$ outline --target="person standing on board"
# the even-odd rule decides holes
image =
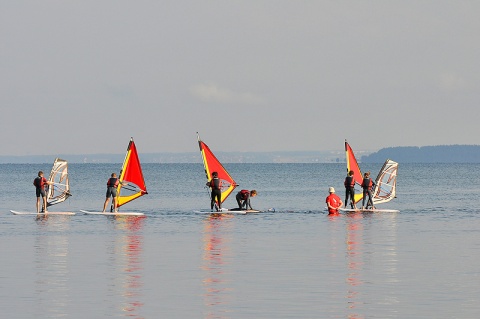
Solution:
[[[330,215],[338,215],[339,213],[339,209],[343,204],[339,196],[336,195],[334,187],[329,187],[329,196],[327,196],[326,201],[329,214]]]
[[[257,191],[255,190],[247,191],[249,190],[242,190],[237,193],[236,198],[239,209],[240,211],[244,206],[247,211],[249,207],[251,211],[252,209],[253,211],[250,200],[251,197],[255,197],[257,195]]]
[[[36,208],[37,214],[40,213],[40,196],[42,197],[43,201],[43,205],[42,210],[45,214],[48,213],[47,208],[47,200],[45,188],[45,185],[53,185],[53,183],[48,181],[44,176],[44,175],[43,171],[39,171],[38,176],[34,179],[33,184],[36,188]]]
[[[365,172],[363,180],[361,186],[363,190],[362,209],[365,209],[365,203],[366,195],[368,194],[367,208],[374,208],[373,204],[372,195],[371,191],[373,186],[375,186],[375,184],[370,177],[370,172]]]
[[[221,211],[221,189],[222,183],[220,179],[218,177],[218,173],[216,172],[212,172],[212,179],[208,182],[205,185],[211,188],[211,210],[213,213],[213,209],[216,203],[217,203],[216,211]]]
[[[345,208],[347,208],[349,196],[350,196],[351,200],[351,204],[350,204],[352,209],[356,208],[354,197],[355,193],[354,186],[355,186],[354,173],[351,169],[348,173],[347,177],[345,178],[344,185],[346,190],[345,201]]]
[[[117,213],[117,188],[119,184],[119,181],[117,177],[116,173],[112,173],[110,178],[108,179],[107,184],[106,198],[102,212],[105,212],[109,201],[110,197],[112,197],[112,201],[113,211]]]

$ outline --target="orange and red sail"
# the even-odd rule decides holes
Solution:
[[[234,189],[238,186],[232,177],[215,156],[208,146],[202,141],[197,133],[198,140],[199,146],[203,161],[205,170],[206,177],[209,182],[212,178],[212,172],[218,172],[218,178],[222,181],[221,197],[222,204],[228,196],[232,193]]]
[[[146,185],[145,183],[141,166],[137,151],[133,138],[130,139],[125,158],[119,178],[120,182],[117,188],[117,208],[143,195],[147,194]]]

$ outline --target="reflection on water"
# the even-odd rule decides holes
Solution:
[[[109,245],[107,245],[108,267],[111,271],[109,279],[109,289],[114,296],[119,298],[119,302],[114,304],[115,312],[119,311],[128,317],[137,318],[144,318],[138,314],[144,304],[142,301],[143,294],[142,293],[143,283],[142,279],[143,267],[142,252],[143,236],[141,231],[144,223],[145,217],[111,217],[110,219],[115,228],[116,232]]]
[[[209,319],[216,318],[228,318],[229,306],[232,290],[228,277],[228,270],[226,269],[231,260],[232,254],[230,245],[231,241],[231,230],[234,219],[228,215],[210,215],[204,222],[203,240],[204,246],[203,260],[202,269],[205,273],[203,281],[204,291],[204,302],[206,309],[204,317]]]
[[[359,213],[352,214],[348,214],[346,220],[347,225],[346,242],[347,270],[347,281],[348,286],[347,297],[346,295],[349,310],[348,317],[353,319],[362,318],[364,317],[358,313],[362,310],[361,307],[364,302],[359,289],[363,283],[362,279],[363,253],[363,224],[362,222],[363,214]]]
[[[393,283],[398,282],[397,259],[396,223],[395,214],[385,215],[378,215],[362,213],[354,213],[338,216],[329,216],[330,244],[329,262],[331,268],[339,271],[332,273],[330,285],[338,292],[342,280],[346,287],[343,297],[337,294],[331,296],[330,307],[330,313],[334,314],[332,318],[342,317],[341,313],[347,318],[356,319],[368,317],[372,312],[372,307],[387,315],[399,301],[393,286],[389,293],[384,294],[381,299],[372,300],[368,297],[371,293],[371,289],[378,289],[383,290]],[[343,280],[339,277],[343,269]]]
[[[34,313],[40,316],[47,314],[49,318],[65,317],[68,312],[68,306],[72,301],[70,295],[70,286],[68,285],[69,271],[70,267],[68,262],[69,252],[69,237],[67,233],[70,227],[70,217],[64,216],[54,216],[53,218],[47,216],[36,219],[38,227],[38,234],[35,238],[34,249],[34,255],[35,277],[34,288],[36,295],[35,309]]]

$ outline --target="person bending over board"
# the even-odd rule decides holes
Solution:
[[[249,190],[241,190],[236,194],[236,198],[239,209],[241,211],[244,206],[246,211],[247,209],[253,210],[250,200],[251,197],[255,197],[257,195],[257,191],[255,190],[247,191]]]
[[[40,213],[40,197],[41,195],[43,201],[43,205],[41,209],[45,214],[48,213],[47,208],[47,200],[46,196],[45,185],[53,185],[53,183],[48,181],[44,176],[44,175],[43,171],[39,171],[38,176],[34,179],[33,184],[36,188],[36,208],[37,214]]]
[[[361,186],[363,189],[362,209],[365,209],[365,202],[366,196],[368,193],[367,209],[370,208],[372,209],[376,207],[373,206],[372,194],[371,191],[375,184],[370,177],[370,172],[367,172],[364,174],[364,178],[362,182]]]
[[[347,177],[345,178],[344,185],[346,190],[345,201],[345,208],[347,208],[349,196],[350,196],[351,201],[351,205],[350,203],[352,209],[356,208],[356,206],[354,200],[355,191],[354,186],[355,186],[354,173],[351,169],[348,173]]]
[[[330,215],[338,215],[339,213],[339,209],[343,204],[339,196],[336,195],[334,187],[329,187],[329,196],[326,197],[326,201],[329,214]]]
[[[213,209],[215,205],[216,207],[216,211],[220,211],[221,209],[221,189],[222,183],[220,179],[218,177],[218,173],[216,172],[212,172],[212,179],[208,182],[205,185],[211,188],[211,210],[213,213]]]
[[[106,198],[102,212],[105,212],[109,201],[110,197],[112,197],[112,201],[113,211],[117,213],[117,189],[119,182],[116,173],[112,173],[110,178],[108,179],[107,184]]]

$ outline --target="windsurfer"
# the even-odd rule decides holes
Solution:
[[[42,197],[43,201],[42,211],[45,213],[48,213],[47,208],[47,200],[45,188],[45,185],[53,185],[53,183],[47,180],[44,176],[44,175],[43,171],[39,171],[38,176],[34,179],[33,184],[36,188],[36,206],[37,214],[40,213],[40,196]]]
[[[216,206],[216,210],[219,211],[221,210],[221,189],[222,183],[220,179],[218,177],[218,173],[216,172],[212,172],[212,178],[208,183],[207,181],[206,185],[211,188],[211,211],[213,211],[214,206]]]
[[[365,172],[363,180],[361,186],[363,189],[362,209],[366,208],[365,207],[365,203],[366,195],[368,194],[367,208],[374,208],[373,204],[372,195],[372,191],[371,193],[372,187],[376,185],[375,184],[370,177],[370,172]]]
[[[240,211],[244,206],[247,211],[248,209],[253,210],[250,200],[251,197],[255,197],[257,195],[257,191],[255,190],[247,191],[249,190],[241,190],[236,194],[236,198],[238,205]]]
[[[329,213],[329,215],[335,215],[339,214],[339,209],[343,204],[339,196],[335,194],[335,190],[334,187],[329,187],[329,196],[327,196],[326,201]]]
[[[344,185],[346,190],[345,201],[345,208],[347,208],[349,196],[351,200],[351,204],[350,204],[352,209],[356,208],[354,197],[355,193],[355,189],[354,188],[355,184],[354,175],[354,171],[350,170],[348,173],[347,177],[345,178]]]
[[[119,182],[116,173],[112,173],[110,178],[108,179],[107,184],[106,198],[102,212],[105,212],[109,201],[110,197],[112,197],[112,201],[113,211],[117,213],[117,189]]]

